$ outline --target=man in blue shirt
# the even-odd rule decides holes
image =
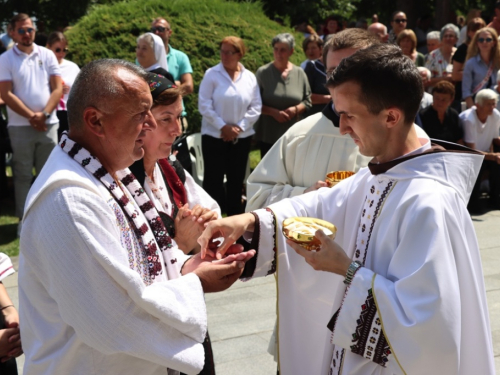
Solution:
[[[176,84],[184,86],[188,94],[193,92],[193,84],[192,73],[193,71],[188,56],[181,51],[171,47],[169,40],[172,34],[172,30],[168,21],[163,18],[159,17],[152,21],[151,32],[159,36],[163,41],[166,49],[168,70],[174,77]],[[185,110],[182,116],[186,115]]]
[[[188,56],[183,52],[174,48],[169,44],[169,40],[172,34],[172,30],[168,21],[161,17],[159,17],[153,20],[150,31],[158,36],[163,40],[167,56],[167,69],[173,76],[177,85],[184,87],[186,93],[189,94],[193,92],[192,68]],[[178,152],[176,156],[186,170],[191,173],[192,172],[189,152],[185,146],[185,140],[184,142],[180,136],[177,146],[174,142],[173,150]],[[189,127],[186,119],[187,112],[186,114],[184,103],[182,103],[183,108],[182,117],[183,132]]]

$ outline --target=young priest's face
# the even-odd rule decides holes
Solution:
[[[348,134],[353,140],[359,148],[361,155],[378,157],[383,155],[388,147],[386,122],[387,116],[386,111],[382,111],[376,115],[370,112],[366,106],[359,101],[361,90],[359,84],[350,81],[342,84],[330,90],[335,104],[335,110],[340,117],[340,130],[341,134]],[[377,160],[381,162],[385,160]]]

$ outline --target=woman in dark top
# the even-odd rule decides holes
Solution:
[[[322,111],[326,104],[331,101],[331,97],[329,91],[326,87],[326,69],[321,59],[322,57],[323,40],[318,35],[312,35],[304,39],[303,45],[303,49],[309,61],[307,63],[304,69],[308,79],[311,90],[311,97],[312,105],[311,109],[307,111],[307,115],[311,115]]]
[[[467,25],[467,34],[466,41],[458,47],[455,53],[452,58],[453,69],[452,74],[452,79],[455,85],[455,97],[451,107],[455,109],[456,111],[461,112],[462,93],[462,83],[464,66],[465,64],[468,46],[473,37],[478,30],[486,26],[485,21],[478,17],[472,19]]]
[[[422,122],[423,128],[430,138],[438,139],[450,142],[463,144],[462,140],[463,136],[463,131],[459,123],[459,115],[457,111],[450,107],[455,94],[455,89],[452,83],[445,81],[439,81],[433,89],[433,104],[421,110],[419,114]]]

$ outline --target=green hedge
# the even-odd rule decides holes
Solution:
[[[183,51],[189,56],[193,69],[195,92],[187,97],[185,101],[191,131],[199,131],[201,119],[197,109],[197,92],[205,71],[219,62],[218,44],[223,37],[233,35],[241,37],[244,41],[248,50],[242,61],[246,68],[255,72],[257,68],[271,61],[273,57],[270,41],[277,33],[290,32],[290,29],[279,25],[265,16],[259,4],[246,2],[241,3],[219,0],[132,0],[108,5],[96,6],[67,33],[71,52],[67,58],[81,66],[95,59],[102,58],[118,58],[135,61],[136,37],[149,30],[152,19],[158,16],[165,16],[170,23],[174,33],[171,38],[171,46]],[[297,45],[291,61],[298,64],[305,59],[301,46],[303,37],[296,33]]]

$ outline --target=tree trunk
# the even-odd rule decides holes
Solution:
[[[451,0],[436,0],[435,5],[435,24],[439,31],[445,24],[450,23],[456,24],[456,16],[453,11],[451,4]]]
[[[407,28],[410,29],[414,29],[416,25],[416,21],[419,16],[418,11],[418,0],[397,0],[397,10],[401,10],[405,13],[408,20]]]

